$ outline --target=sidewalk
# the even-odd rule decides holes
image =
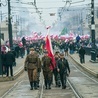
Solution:
[[[19,56],[18,60],[16,57],[16,66],[13,66],[13,75],[15,76],[12,77],[6,77],[6,75],[0,76],[0,82],[8,81],[16,79],[24,70],[24,64],[25,56],[24,58],[20,58]],[[9,76],[10,76],[10,72],[9,71]]]
[[[87,55],[85,55],[85,63],[81,64],[80,61],[79,54],[77,53],[75,53],[71,55],[69,53],[69,55],[74,61],[86,71],[91,74],[95,76],[96,77],[98,77],[98,63],[96,63],[90,62],[91,58],[91,56]],[[98,58],[97,57],[97,59],[98,59]]]

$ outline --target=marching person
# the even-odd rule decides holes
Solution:
[[[60,75],[60,77],[62,85],[62,89],[65,89],[66,87],[66,78],[68,74],[68,71],[70,74],[69,62],[68,64],[67,58],[66,60],[63,53],[60,54],[60,59],[58,60],[57,65],[58,68],[57,69]]]
[[[47,87],[44,89],[51,89],[52,75],[52,70],[50,68],[51,64],[53,66],[52,60],[48,55],[48,51],[46,51],[45,50],[44,55],[42,58],[42,65],[44,78],[45,87]]]
[[[58,84],[57,81],[58,81],[57,77],[58,77],[57,64],[58,61],[60,57],[59,53],[60,55],[59,51],[56,51],[54,55],[55,59],[55,61],[56,65],[53,71],[55,83],[57,88]]]
[[[23,47],[26,46],[26,40],[24,36],[21,41],[22,41]]]
[[[37,54],[34,49],[35,48],[30,48],[30,54],[28,54],[25,60],[25,67],[24,65],[25,69],[26,70],[27,70],[30,83],[31,89],[32,91],[34,86],[34,89],[37,89],[37,71],[38,63],[39,59]]]

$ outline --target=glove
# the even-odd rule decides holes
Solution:
[[[41,72],[41,69],[39,67],[37,71],[40,72]]]
[[[70,70],[68,74],[67,72],[67,78],[69,76],[70,72]]]
[[[27,68],[25,66],[24,70],[27,71]]]

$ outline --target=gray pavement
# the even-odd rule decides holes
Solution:
[[[22,78],[22,74],[20,73],[24,72],[24,63],[25,57],[23,58],[18,57],[20,58],[16,59],[16,65],[17,66],[13,67],[13,74],[14,74],[13,78],[11,77],[6,77],[6,75],[4,75],[2,76],[4,77],[0,76],[0,98],[1,98],[1,96],[5,93],[11,89],[9,88],[11,88],[17,83],[17,79],[15,79],[19,77],[17,76],[20,76],[20,74]],[[19,78],[19,79],[20,79],[21,78]],[[13,80],[15,81],[12,81]]]
[[[86,74],[82,71],[80,70],[75,66],[76,64],[74,64],[71,62],[70,66],[72,71],[71,72],[69,77],[68,78],[69,81],[72,86],[76,91],[80,97],[81,98],[98,98],[98,84],[97,80],[94,79],[97,79],[93,77]],[[83,69],[87,72],[88,72],[93,75],[93,76],[98,77],[98,63],[94,63],[90,62],[91,58],[91,56],[87,55],[85,55],[85,63],[83,64],[80,63],[80,59],[78,53],[75,53],[71,55],[69,54],[70,57],[76,62],[78,66],[82,67],[82,69]]]
[[[73,71],[70,76],[69,79],[71,82],[71,83],[74,87],[75,89],[76,87],[77,91],[80,95],[81,96],[85,98],[98,98],[98,93],[97,95],[98,91],[97,93],[98,88],[97,83],[96,83],[93,81],[87,78],[83,75],[79,73],[77,73],[79,72],[75,70],[77,69],[73,69]],[[13,67],[14,71],[14,75],[13,79],[11,77],[7,78],[6,76],[0,77],[0,81],[3,81],[1,82],[0,83],[0,89],[3,89],[0,91],[0,95],[1,95],[9,89],[6,88],[11,88],[13,82],[11,83],[12,82],[7,82],[5,81],[13,80],[18,77],[24,70],[24,62],[25,58],[18,58],[17,60],[16,58],[16,63],[17,63],[16,67]],[[77,53],[70,55],[69,53],[69,55],[77,64],[90,73],[95,76],[98,77],[98,63],[94,63],[90,62],[91,56],[85,55],[85,64],[81,64],[80,62],[79,55]],[[30,96],[27,98],[31,98],[32,96],[35,98],[37,98],[38,91],[34,92],[36,93],[35,96],[34,95],[31,91],[31,93],[29,93],[30,91],[29,90],[29,84],[27,80],[24,81],[20,83],[21,85],[22,91],[19,89],[21,88],[14,88],[16,89],[15,92],[14,91],[13,89],[13,93],[14,92],[12,95],[12,93],[9,94],[7,98],[11,98],[9,97],[14,95],[15,93],[17,98],[20,98],[22,97],[20,96],[25,97],[23,96]],[[20,94],[18,93],[20,92],[24,92],[18,97],[17,96],[17,94]],[[24,91],[24,83],[25,81],[25,86],[27,87]],[[27,95],[24,93],[27,91],[29,91],[29,92],[28,93]],[[16,91],[17,89],[17,93],[16,93]],[[20,87],[19,85],[18,87]],[[4,88],[4,92],[3,90]],[[4,81],[6,82],[3,82]]]
[[[74,61],[86,71],[88,72],[96,77],[98,77],[98,63],[94,63],[89,60],[91,60],[91,56],[89,55],[85,55],[85,63],[81,64],[80,61],[79,54],[77,53],[75,53],[71,55],[69,53],[69,55]],[[97,59],[98,59],[98,58],[97,57]]]

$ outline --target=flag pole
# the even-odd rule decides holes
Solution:
[[[53,55],[53,50],[51,41],[50,34],[50,30],[51,26],[47,27],[47,36],[50,42],[50,46],[52,55]]]

